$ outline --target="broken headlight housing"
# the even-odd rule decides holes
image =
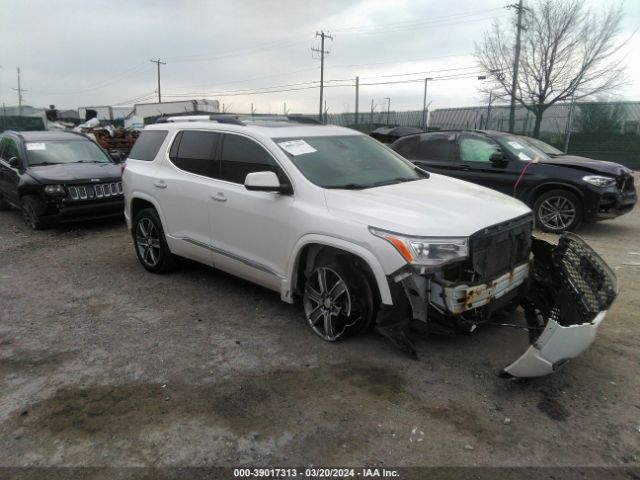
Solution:
[[[65,190],[63,186],[58,184],[54,185],[46,185],[44,188],[44,192],[49,195],[65,195]]]
[[[408,263],[418,266],[434,267],[458,260],[468,257],[469,248],[468,245],[468,237],[421,237],[409,236],[379,229],[373,227],[369,227],[369,231],[374,235],[389,242]]]

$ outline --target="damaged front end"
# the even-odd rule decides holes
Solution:
[[[468,258],[439,269],[426,269],[408,265],[390,277],[389,281],[394,300],[394,307],[382,310],[377,320],[377,329],[413,357],[417,356],[408,336],[408,327],[412,320],[426,327],[429,332],[447,334],[472,331],[479,325],[490,322],[492,316],[499,311],[513,311],[519,304],[524,309],[531,345],[521,357],[504,369],[506,376],[531,377],[549,374],[568,360],[581,354],[593,341],[597,328],[617,294],[616,277],[600,256],[596,253],[580,238],[571,234],[562,235],[557,246],[532,236],[532,220],[529,215],[482,230],[470,237]]]

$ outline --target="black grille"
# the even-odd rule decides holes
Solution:
[[[624,192],[630,192],[635,191],[634,178],[632,174],[624,174],[617,179],[617,185],[620,190]]]
[[[75,201],[82,200],[89,200],[115,197],[123,194],[122,182],[118,181],[118,182],[95,184],[73,185],[67,185],[66,187],[68,194],[68,198]]]
[[[591,321],[598,312],[608,309],[615,298],[617,293],[617,287],[615,274],[601,258],[580,238],[571,234],[565,234],[560,239],[558,245],[553,252],[553,261],[558,270],[563,285],[577,306],[577,312],[583,321]]]
[[[521,217],[489,227],[471,236],[470,243],[473,269],[479,276],[478,280],[487,280],[510,271],[518,265],[528,260],[531,247],[531,234],[533,226],[533,217],[528,214]]]

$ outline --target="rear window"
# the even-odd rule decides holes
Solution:
[[[136,141],[129,155],[129,158],[147,161],[153,161],[166,137],[168,132],[163,130],[147,130],[142,132]]]

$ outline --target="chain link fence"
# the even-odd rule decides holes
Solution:
[[[640,169],[640,102],[586,102],[573,104],[559,104],[549,107],[544,114],[540,130],[540,139],[570,154],[617,162],[635,169]],[[429,113],[428,130],[441,130],[482,129],[488,130],[507,131],[509,122],[509,106],[504,106],[441,109]],[[423,128],[423,111],[381,112],[360,112],[356,118],[355,113],[329,114],[325,116],[325,123],[353,128],[368,133],[381,126],[408,126]],[[515,114],[515,133],[532,136],[535,126],[535,118],[533,113],[523,107],[517,107]]]

